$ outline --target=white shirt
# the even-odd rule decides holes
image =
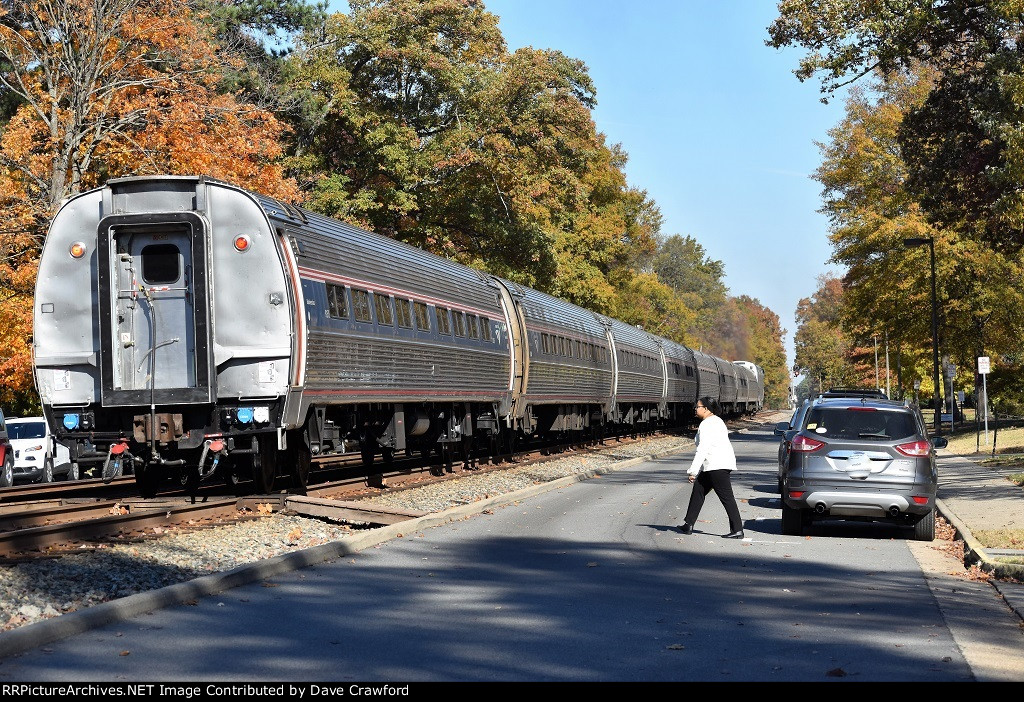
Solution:
[[[695,440],[697,447],[692,463],[687,473],[694,476],[698,475],[701,471],[724,470],[737,470],[734,450],[729,440],[729,431],[722,419],[716,415],[712,414],[701,421]]]

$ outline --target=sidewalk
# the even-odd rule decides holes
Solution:
[[[950,523],[965,544],[965,565],[975,565],[998,578],[1012,578],[1024,582],[1024,565],[1007,563],[997,560],[996,556],[1017,555],[1024,557],[1024,551],[995,550],[982,548],[972,531],[1007,529],[1024,529],[1024,490],[1003,476],[1011,471],[986,467],[964,457],[940,450],[938,454],[938,470],[939,478],[937,498],[938,513]],[[1014,611],[1024,620],[1024,584],[1007,582],[994,579],[992,583]]]

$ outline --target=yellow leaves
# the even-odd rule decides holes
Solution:
[[[255,506],[257,507],[257,512],[261,515],[269,515],[273,513],[273,506],[268,503],[259,503]]]

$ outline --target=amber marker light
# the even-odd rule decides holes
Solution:
[[[251,244],[250,238],[246,235],[237,235],[234,239],[234,247],[240,252],[244,252],[248,250]]]
[[[84,243],[80,242],[74,242],[70,247],[69,252],[72,257],[76,259],[81,258],[85,254],[86,250]]]

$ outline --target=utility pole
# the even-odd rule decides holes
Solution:
[[[888,335],[886,330],[885,335],[885,363],[886,385],[886,395],[891,398],[891,387],[890,380],[889,359]]]

